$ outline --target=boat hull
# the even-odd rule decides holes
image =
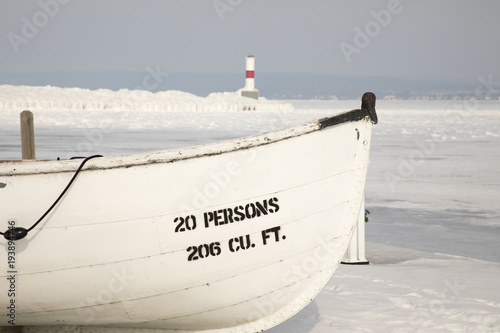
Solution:
[[[310,302],[331,277],[345,251],[357,219],[363,195],[369,153],[372,121],[366,116],[332,125],[318,120],[285,130],[253,137],[181,150],[126,156],[96,158],[88,162],[57,206],[23,239],[16,241],[16,305],[15,324],[25,326],[52,326],[54,331],[72,326],[98,326],[110,332],[116,329],[160,329],[166,332],[255,332],[277,325],[293,315]],[[0,164],[0,202],[9,203],[0,207],[2,230],[7,229],[9,220],[27,229],[52,204],[78,168],[79,160]],[[0,261],[0,290],[8,290],[8,268],[5,259]],[[10,300],[1,298],[0,307],[6,309]]]

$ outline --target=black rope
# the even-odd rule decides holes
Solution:
[[[66,187],[55,201],[50,207],[31,227],[27,229],[20,227],[13,228],[8,230],[4,232],[0,232],[6,239],[11,240],[16,240],[24,238],[28,233],[30,231],[38,225],[52,210],[62,198],[67,191],[70,187],[80,172],[85,164],[91,159],[99,157],[102,157],[102,155],[92,155],[94,156],[87,157],[83,160],[79,167]]]

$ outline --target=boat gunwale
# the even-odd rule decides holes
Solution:
[[[81,172],[92,170],[104,170],[120,168],[126,168],[163,163],[171,163],[190,159],[217,155],[261,146],[281,141],[345,123],[363,120],[371,117],[367,109],[363,108],[344,112],[336,115],[307,122],[280,130],[212,143],[173,149],[122,155],[107,156],[95,159],[84,168]],[[0,177],[6,177],[39,174],[47,174],[73,172],[81,162],[78,158],[69,160],[0,161]]]

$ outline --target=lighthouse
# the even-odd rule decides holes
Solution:
[[[255,69],[255,57],[252,55],[250,55],[246,57],[246,72],[245,87],[239,90],[241,96],[256,99],[258,99],[258,91],[255,87],[255,77],[254,73]]]

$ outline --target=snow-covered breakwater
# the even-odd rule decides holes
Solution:
[[[267,100],[263,98],[256,100],[240,96],[233,92],[213,93],[204,98],[183,91],[164,91],[155,93],[143,90],[133,90],[123,89],[116,91],[105,89],[92,90],[77,88],[64,88],[48,86],[24,86],[0,85],[0,110],[21,110],[28,109],[32,111],[47,110],[108,110],[127,111],[131,110],[152,111],[210,111],[214,112],[221,111],[293,111],[293,106],[289,103]]]

